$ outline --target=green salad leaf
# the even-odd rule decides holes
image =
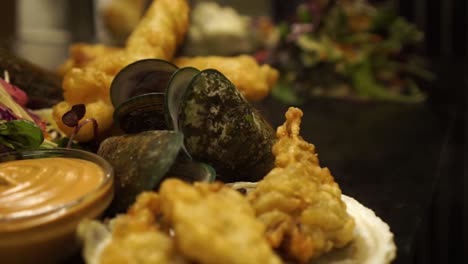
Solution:
[[[41,130],[35,123],[25,120],[15,120],[11,121],[5,122],[0,123],[0,144],[1,144],[11,149],[19,149],[36,148],[40,146],[44,140],[43,134]]]

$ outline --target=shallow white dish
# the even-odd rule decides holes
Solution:
[[[386,264],[390,263],[395,259],[397,250],[394,241],[394,237],[389,226],[370,209],[366,207],[353,198],[342,194],[342,200],[346,203],[348,213],[355,219],[356,225],[352,243],[346,247],[341,249],[335,249],[331,253],[313,261],[313,264]]]

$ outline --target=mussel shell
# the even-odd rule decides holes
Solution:
[[[200,72],[198,69],[191,67],[185,67],[177,70],[172,76],[168,84],[166,89],[165,104],[165,114],[167,126],[176,131],[179,131],[178,122],[178,115],[180,110],[181,102],[188,87],[193,78]],[[190,154],[183,143],[182,149],[184,154],[190,159],[192,158]]]
[[[127,133],[134,133],[151,130],[163,130],[167,128],[164,112],[164,93],[149,93],[134,97],[121,104],[115,109],[113,117],[116,124],[118,124],[121,129]]]
[[[184,136],[179,132],[163,130],[165,131],[147,131],[135,134],[128,134],[120,136],[109,137],[101,143],[97,153],[109,162],[113,166],[115,174],[115,197],[111,205],[110,212],[115,213],[123,212],[134,202],[137,195],[144,191],[154,189],[159,183],[172,166],[180,150]]]
[[[181,103],[185,93],[191,81],[201,70],[191,67],[183,67],[174,72],[168,84],[166,89],[165,106],[165,110],[166,118],[168,125],[171,125],[172,129],[178,131],[178,115]]]
[[[202,162],[198,162],[191,160],[182,160],[180,159],[175,162],[167,173],[166,177],[178,178],[188,182],[211,182],[215,181],[216,177],[216,172],[213,167],[207,164]]]
[[[216,70],[209,69],[201,72],[193,78],[187,90],[181,103],[178,125],[184,135],[184,143],[188,151],[194,159],[207,163],[213,166],[218,174],[218,178],[226,182],[243,181],[256,181],[264,177],[274,166],[274,157],[271,150],[276,139],[274,130],[255,108],[246,101],[237,89],[226,77]]]
[[[170,62],[158,59],[145,59],[134,62],[128,65],[119,72],[113,80],[111,84],[110,93],[111,101],[114,107],[117,107],[131,98],[137,96],[150,93],[164,93],[172,74],[179,68]]]

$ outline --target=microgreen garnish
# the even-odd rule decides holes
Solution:
[[[84,104],[80,104],[72,106],[71,110],[65,113],[62,117],[62,122],[66,125],[70,127],[74,127],[78,126],[79,122],[84,116],[86,112],[86,108]]]
[[[89,118],[85,119],[80,122],[81,119],[85,116],[86,112],[86,108],[84,104],[79,104],[72,106],[72,108],[62,116],[62,122],[66,125],[75,129],[70,136],[70,138],[67,144],[67,148],[71,148],[73,140],[76,135],[83,126],[89,123],[93,123],[93,132],[94,140],[97,141],[98,127],[97,121],[93,118]]]

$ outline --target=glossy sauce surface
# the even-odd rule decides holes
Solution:
[[[12,161],[8,162],[0,163],[0,219],[4,219],[29,216],[53,210],[71,203],[77,202],[77,200],[89,193],[98,188],[105,178],[105,173],[99,166],[92,162],[85,160],[73,158],[69,158],[53,157],[54,158],[44,158]]]

